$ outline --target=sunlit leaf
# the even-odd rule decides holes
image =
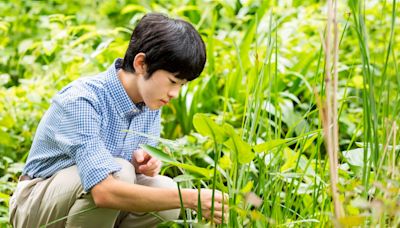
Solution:
[[[288,142],[292,140],[293,139],[274,139],[276,140],[271,140],[267,142],[260,144],[254,146],[253,149],[256,152],[261,152],[268,151],[277,147],[284,145]]]
[[[224,156],[223,157],[219,159],[219,164],[222,169],[227,169],[231,168],[232,164],[232,163],[229,156],[226,155]]]
[[[193,175],[187,174],[182,174],[184,175],[179,175],[173,178],[174,181],[177,182],[182,182],[195,180],[200,178],[198,177]]]
[[[247,193],[251,191],[253,187],[253,183],[254,183],[253,181],[249,181],[241,190],[242,193]]]
[[[9,147],[13,147],[15,146],[15,142],[14,144],[13,141],[9,134],[0,129],[0,145],[4,145]]]
[[[5,115],[0,121],[0,126],[2,126],[6,128],[10,128],[14,126],[15,122],[15,120],[9,115]]]
[[[212,174],[212,171],[208,169],[199,167],[193,165],[185,164],[177,162],[168,162],[168,163],[184,169],[188,171],[196,173],[201,175],[207,178],[211,178]]]
[[[133,4],[129,4],[129,5],[124,6],[121,11],[122,16],[124,14],[135,12],[141,12],[145,13],[149,11],[144,7],[140,5]]]
[[[361,75],[358,75],[354,76],[351,80],[353,86],[358,89],[362,89],[364,84],[363,83],[363,77]]]
[[[11,197],[7,194],[3,194],[5,193],[0,192],[0,199],[4,200],[4,202],[5,200],[8,205],[8,202],[10,198]]]
[[[251,148],[251,146],[240,137],[232,126],[228,124],[224,124],[224,129],[229,138],[224,144],[227,147],[236,154],[238,159],[239,163],[243,164],[247,164],[248,163],[254,159],[255,155]]]
[[[169,162],[167,163],[175,162],[175,160],[167,154],[161,150],[157,148],[153,147],[149,145],[143,145],[144,144],[140,145],[140,147],[145,150],[149,153],[154,157],[158,159],[163,162]]]
[[[211,178],[212,174],[211,170],[210,170],[192,165],[180,163],[170,156],[159,149],[151,146],[149,145],[143,145],[143,144],[139,146],[148,152],[153,156],[163,162],[176,166],[195,173],[200,174],[207,178]]]
[[[363,167],[364,165],[364,148],[358,148],[351,150],[342,152],[343,155],[346,159],[349,164],[355,166]],[[367,153],[369,154],[369,152]],[[367,156],[369,157],[369,155]]]
[[[237,155],[240,164],[246,164],[248,163],[254,159],[255,155],[251,150],[251,146],[247,143],[242,140],[241,138],[236,135],[233,135],[230,139],[225,142],[224,145],[228,147],[231,151],[234,151]]]
[[[199,113],[194,115],[193,120],[193,124],[197,132],[198,132],[204,136],[210,136],[210,137],[218,142],[222,142],[224,140],[224,136],[225,136],[223,128],[216,124],[211,118],[204,114],[199,114]]]
[[[185,13],[191,11],[200,11],[200,10],[197,6],[193,5],[183,5],[185,6],[178,7],[175,12],[177,14],[183,15]]]
[[[343,225],[347,227],[352,227],[359,226],[363,225],[363,224],[365,220],[365,216],[347,216],[345,217],[339,218],[339,222]]]

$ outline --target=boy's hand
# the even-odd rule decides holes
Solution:
[[[224,223],[227,223],[229,219],[229,197],[227,194],[223,194],[219,191],[215,189],[214,202],[214,215],[212,216],[211,212],[212,204],[212,190],[210,189],[201,189],[200,198],[201,196],[201,206],[202,214],[205,218],[210,219],[213,217],[213,223],[220,224],[222,223],[222,216],[224,216]],[[198,210],[197,206],[197,190],[195,190],[195,194],[196,194],[195,198],[196,200],[195,204],[196,206],[191,209]]]
[[[144,175],[153,177],[157,175],[158,174],[160,170],[162,165],[161,161],[156,158],[153,157],[143,149],[139,149],[135,151],[134,152],[132,156],[132,162],[135,168],[136,173],[144,174]]]

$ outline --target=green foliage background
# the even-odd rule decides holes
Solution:
[[[28,153],[38,122],[50,103],[51,97],[66,84],[79,77],[95,74],[106,69],[116,57],[123,57],[134,25],[146,12],[159,12],[191,21],[206,41],[208,58],[206,68],[201,77],[182,90],[179,98],[163,109],[163,138],[178,139],[180,147],[174,154],[181,162],[202,167],[212,167],[216,152],[211,140],[194,133],[193,118],[196,113],[209,113],[208,117],[218,124],[229,123],[244,141],[254,149],[258,145],[269,142],[278,146],[260,150],[249,163],[239,164],[241,170],[248,173],[236,187],[244,192],[251,191],[264,200],[264,206],[255,211],[242,200],[235,199],[244,206],[236,210],[239,216],[237,225],[254,226],[276,225],[293,226],[298,221],[312,227],[330,225],[332,207],[329,190],[329,176],[322,136],[316,95],[324,91],[324,67],[322,39],[326,24],[326,1],[237,1],[232,0],[206,1],[188,0],[176,1],[129,1],[123,0],[91,1],[35,1],[9,0],[0,4],[0,223],[7,224],[8,202]],[[356,224],[373,225],[398,225],[400,220],[399,145],[399,99],[400,74],[398,70],[400,31],[399,3],[391,1],[360,1],[339,2],[338,17],[340,38],[339,55],[339,90],[340,114],[339,118],[340,132],[340,190],[345,212]],[[219,150],[224,156],[217,163],[227,171],[234,161],[222,146]],[[171,175],[179,175],[182,171],[167,165],[165,172]],[[371,208],[378,202],[381,211],[375,211]],[[299,137],[293,144],[290,140]],[[209,180],[205,185],[215,183]]]

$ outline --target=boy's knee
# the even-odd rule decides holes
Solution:
[[[172,178],[165,176],[157,175],[155,178],[157,179],[156,184],[157,186],[154,187],[163,188],[176,188],[177,190],[177,184]]]
[[[146,179],[152,183],[146,183],[148,186],[160,188],[170,188],[177,189],[177,184],[174,180],[169,177],[165,176],[158,175],[152,178],[148,178]],[[166,210],[157,212],[158,214],[166,220],[175,220],[179,218],[180,210],[181,209],[172,209],[170,210]]]
[[[149,177],[142,174],[141,174],[137,176],[137,184],[143,185],[151,187],[160,188],[172,188],[177,189],[177,185],[175,181],[174,181],[169,177],[158,175],[154,177]]]
[[[157,212],[161,217],[168,221],[175,220],[177,220],[179,217],[180,213],[180,209],[172,209],[170,210],[166,210]]]
[[[124,159],[120,158],[115,158],[116,161],[121,165],[122,169],[119,171],[113,174],[114,177],[119,180],[130,183],[136,183],[136,175],[134,167],[130,162]]]

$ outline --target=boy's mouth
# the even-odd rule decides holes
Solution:
[[[168,100],[164,100],[162,99],[160,100],[163,104],[164,105],[168,104],[170,102]]]

